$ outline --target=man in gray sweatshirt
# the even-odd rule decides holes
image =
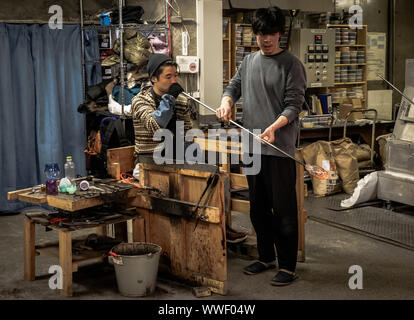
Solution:
[[[258,129],[262,129],[261,137],[295,157],[295,144],[298,132],[298,115],[302,108],[306,86],[306,74],[302,62],[290,52],[279,48],[278,41],[284,30],[285,20],[283,12],[277,7],[256,10],[254,16],[252,26],[260,50],[245,57],[222,97],[221,106],[215,111],[218,118],[227,121],[231,118],[231,107],[242,95],[243,99],[243,125],[251,131]],[[261,144],[261,171],[256,175],[248,175],[250,206],[250,217],[257,235],[257,244],[259,255],[259,260],[242,269],[247,274],[257,274],[275,267],[275,246],[276,246],[279,270],[271,281],[272,285],[288,285],[298,277],[295,272],[298,246],[298,230],[296,192],[296,166],[294,161],[265,144]]]

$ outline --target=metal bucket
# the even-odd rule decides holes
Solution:
[[[132,243],[121,243],[114,247],[109,253],[112,257],[115,269],[118,288],[119,292],[124,296],[139,297],[151,295],[155,290],[157,276],[159,263],[159,259],[162,248],[155,244],[140,242],[136,242]]]

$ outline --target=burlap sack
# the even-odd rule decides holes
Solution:
[[[307,146],[302,149],[302,154],[303,158],[307,164],[317,165],[323,168],[328,171],[329,175],[328,179],[324,180],[320,180],[312,176],[312,182],[314,194],[317,196],[323,196],[336,193],[341,191],[341,182],[339,178],[334,157],[333,156],[332,149],[330,143],[326,141],[319,141]]]
[[[391,139],[392,133],[389,133],[389,134],[378,136],[376,139],[379,145],[379,153],[382,164],[382,167],[384,167],[386,162],[386,148],[387,142]]]
[[[359,144],[361,145],[356,144],[356,152],[355,156],[359,162],[367,160],[370,160],[371,156],[371,149],[369,145],[365,144]]]
[[[139,69],[146,64],[148,57],[152,52],[152,48],[150,43],[147,38],[143,36],[140,32],[132,29],[126,29],[123,36],[124,50],[124,57],[128,62],[137,65]],[[102,66],[111,66],[115,64],[120,62],[119,56],[120,54],[120,42],[118,38],[114,44],[113,50],[115,54],[105,58],[102,62]]]
[[[358,162],[358,166],[359,168],[363,168],[370,167],[371,163],[371,161],[369,160],[366,160]]]
[[[342,187],[344,191],[348,194],[352,194],[357,185],[359,178],[359,172],[358,161],[356,157],[357,152],[358,148],[356,144],[353,143],[351,139],[347,138],[343,138],[331,142],[333,153],[334,159],[335,159],[339,175],[342,181]]]

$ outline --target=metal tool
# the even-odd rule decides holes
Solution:
[[[309,174],[321,180],[324,180],[328,178],[328,172],[324,169],[318,166],[306,164],[292,156],[287,153],[274,145],[270,143],[266,140],[255,134],[249,130],[232,120],[229,120],[230,123],[240,128],[256,138],[257,139],[263,142],[284,155],[295,161],[301,165],[305,167]],[[182,91],[182,94],[196,102],[200,104],[209,110],[215,113],[217,111],[200,101],[196,99],[187,93]]]
[[[198,210],[201,201],[205,194],[208,189],[209,191],[201,208],[199,215],[197,216],[195,225],[194,229],[195,231],[197,227],[200,220],[204,220],[207,218],[204,214],[205,208],[206,208],[211,197],[213,191],[218,181],[219,175],[217,174],[214,174],[210,175],[207,181],[206,187],[203,191],[197,204],[193,211],[194,216],[197,212],[197,208]]]
[[[395,90],[409,102],[413,105],[414,105],[414,101],[409,98],[402,92],[391,83],[388,81],[383,77],[379,74],[376,75],[379,77],[389,85]]]
[[[43,187],[45,187],[45,185],[41,184],[39,185],[33,186],[31,190],[28,194],[32,194],[39,193],[41,192]]]

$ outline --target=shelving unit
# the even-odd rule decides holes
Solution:
[[[121,93],[119,103],[122,109],[120,117],[127,137],[131,144],[134,144],[134,133],[132,117],[125,115],[125,87],[126,81],[125,77],[128,64],[124,58],[124,43],[123,38],[124,30],[129,29],[133,29],[138,31],[144,36],[148,38],[150,35],[164,33],[166,36],[166,43],[169,44],[169,11],[168,0],[164,0],[165,6],[165,21],[159,24],[151,24],[123,23],[122,19],[123,11],[122,0],[118,0],[119,20],[119,24],[109,25],[102,25],[97,22],[84,24],[83,0],[79,0],[81,28],[81,46],[83,101],[85,102],[87,94],[86,73],[85,65],[91,63],[96,64],[101,62],[99,60],[87,61],[85,58],[85,30],[96,30],[98,34],[107,34],[110,39],[109,47],[112,48],[116,39],[119,39],[119,46],[120,52],[119,56],[120,60],[120,64],[110,67],[105,67],[102,79],[106,80],[114,77],[113,70],[119,66],[119,83],[121,88],[120,93]],[[89,113],[85,115],[86,132],[86,141],[92,130],[99,131],[101,120],[105,118],[115,116],[108,111],[98,111]],[[98,175],[106,171],[104,162],[97,155],[86,155],[86,170],[95,170],[94,175]],[[105,75],[105,70],[110,69],[111,72]]]
[[[253,33],[251,24],[236,23],[232,24],[231,33],[232,40],[231,51],[231,75],[235,74],[238,68],[244,57],[252,52],[258,51],[260,49],[256,44],[256,38]]]
[[[366,47],[367,49],[367,25],[363,25],[361,29],[352,30],[348,25],[327,24],[325,28],[333,28],[341,30],[341,34],[345,31],[356,31],[356,43],[338,43],[338,33],[337,35],[335,48],[336,52],[336,57],[341,56],[338,52],[357,52],[364,52],[364,62],[352,63],[335,63],[335,67],[337,74],[345,70],[342,68],[348,67],[348,70],[352,70],[358,74],[358,70],[362,70],[362,81],[358,81],[358,75],[356,78],[357,81],[337,81],[339,76],[336,76],[336,81],[332,87],[326,89],[324,93],[333,93],[333,102],[339,103],[346,102],[350,103],[352,99],[361,99],[361,108],[366,108],[367,104],[367,66],[366,62],[367,54]],[[354,86],[358,86],[362,87],[362,97],[353,95],[355,93],[350,92]],[[342,95],[347,89],[347,96],[345,97],[338,94],[338,88],[342,88]],[[344,78],[341,73],[341,79],[345,79]],[[350,48],[347,51],[346,48]]]
[[[223,17],[223,34],[222,32],[223,40],[223,87],[225,87],[229,83],[232,76],[231,53],[232,40],[231,25],[231,18],[229,17]]]
[[[123,24],[122,18],[123,4],[123,0],[118,0],[119,20],[119,24],[107,26],[96,24],[84,25],[83,0],[79,0],[81,27],[81,37],[82,59],[82,73],[83,95],[83,100],[85,100],[87,88],[85,78],[86,78],[85,71],[85,64],[90,63],[96,63],[96,61],[85,61],[85,54],[84,30],[90,29],[94,29],[102,31],[110,31],[114,39],[116,31],[118,31],[120,44],[120,75],[125,75],[125,64],[123,54],[124,49],[123,38],[124,29],[128,29],[130,28],[135,29],[147,37],[154,33],[159,33],[163,32],[167,34],[169,29],[168,20],[169,13],[168,0],[165,0],[165,25],[137,24]],[[125,80],[123,76],[120,76],[120,82],[121,86],[122,114],[124,114],[125,101],[124,92],[124,88]],[[168,45],[169,37],[165,37]],[[121,116],[125,119],[125,114]]]
[[[251,53],[259,50],[259,48],[256,44],[256,38],[253,33],[251,24],[239,23],[232,23],[231,26],[231,77],[235,74],[243,59],[247,55]],[[242,98],[233,106],[232,115],[232,120],[241,123],[243,113],[242,108],[243,100]]]

